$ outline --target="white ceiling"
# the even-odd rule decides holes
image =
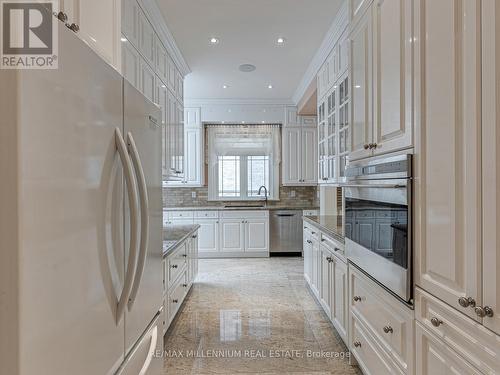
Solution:
[[[181,52],[192,70],[185,80],[185,94],[187,99],[259,99],[290,100],[301,79],[336,15],[343,0],[156,0]],[[243,73],[238,70],[238,66],[244,63],[256,64],[257,70],[251,73]],[[281,36],[287,40],[285,46],[276,46],[276,39]],[[209,39],[213,36],[220,38],[220,43],[214,46],[209,44]],[[268,84],[273,85],[273,89],[267,89]],[[224,84],[230,86],[226,89],[221,88]]]

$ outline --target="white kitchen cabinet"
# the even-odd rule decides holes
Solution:
[[[489,306],[493,311],[494,315],[483,319],[483,325],[500,336],[500,218],[498,214],[498,208],[500,204],[500,190],[498,184],[500,177],[500,95],[498,88],[498,83],[500,79],[500,58],[499,49],[500,35],[498,28],[500,9],[498,1],[492,0],[482,0],[482,70],[482,121],[482,224],[483,228],[482,251],[482,280],[483,306]]]
[[[285,110],[285,126],[300,126],[301,124],[300,117],[298,113],[297,107],[286,107]]]
[[[416,39],[419,41],[415,51],[415,58],[416,110],[420,117],[415,185],[417,218],[416,231],[415,281],[417,285],[472,318],[481,321],[471,306],[464,299],[472,298],[477,306],[482,306],[481,281],[483,277],[481,259],[482,248],[481,215],[481,89],[480,0],[474,0],[459,2],[448,0],[439,1],[417,0],[415,6]],[[484,201],[484,207],[491,206],[492,201]],[[496,180],[492,186],[499,188]],[[498,276],[498,269],[492,273]]]
[[[198,241],[198,249],[200,253],[213,253],[219,251],[219,219],[196,219],[195,223],[200,225],[198,232],[199,236]]]
[[[128,42],[122,42],[122,75],[136,88],[140,90],[140,73],[141,65],[140,63],[141,59],[139,54],[132,44]]]
[[[183,187],[203,186],[203,172],[204,162],[203,158],[204,136],[204,129],[201,123],[200,114],[201,116],[201,108],[185,108],[183,117],[184,119],[184,166],[183,164],[184,175],[182,179],[170,181],[167,182],[168,185]]]
[[[348,277],[347,264],[338,257],[332,255],[330,265],[330,275],[331,279],[330,284],[330,318],[337,331],[343,340],[347,343],[348,339],[347,331],[348,332],[349,311],[348,294]]]
[[[122,23],[121,28],[125,38],[136,48],[139,49],[139,15],[141,11],[139,5],[136,0],[121,0],[122,14]]]
[[[163,82],[156,78],[156,101],[161,110],[161,114],[162,116],[161,120],[162,130],[162,175],[167,177],[168,173],[168,165],[167,154],[168,156],[167,147],[167,104],[168,91],[166,87]]]
[[[121,26],[122,22],[121,11],[121,4],[120,0],[63,0],[59,2],[59,10],[67,15],[67,19],[66,23],[78,25],[79,29],[77,35],[82,39],[97,53],[105,60],[119,71],[121,71]]]
[[[155,44],[156,48],[155,51],[156,55],[155,62],[155,66],[157,74],[162,82],[167,83],[168,81],[169,66],[168,65],[168,54],[166,49],[158,37],[155,37]]]
[[[168,81],[167,83],[170,90],[171,90],[174,94],[176,90],[177,74],[177,69],[173,60],[170,56],[169,58],[168,64],[169,70],[168,77]]]
[[[332,282],[333,281],[333,277],[331,264],[332,260],[332,254],[327,248],[320,244],[320,251],[321,255],[320,262],[320,286],[319,290],[320,294],[320,301],[323,308],[327,316],[331,317],[331,295],[332,297],[331,288],[334,286]]]
[[[269,220],[266,218],[254,218],[250,219],[245,219],[245,252],[254,252],[256,251],[265,252],[269,250]]]
[[[338,51],[339,49],[338,56],[338,77],[342,76],[348,70],[349,64],[349,47],[348,30],[345,30],[340,39],[338,43]]]
[[[449,347],[445,345],[432,334],[425,329],[417,322],[415,331],[416,339],[416,374],[421,375],[448,374],[461,374],[480,375],[482,373],[476,369],[463,358],[458,355]]]
[[[303,247],[304,269],[304,275],[306,280],[310,285],[312,278],[312,242],[310,236],[304,230],[303,241]]]
[[[220,223],[221,233],[221,252],[245,252],[245,220],[239,218],[227,219],[221,219]]]
[[[175,90],[177,97],[179,101],[183,102],[184,94],[184,83],[182,74],[177,70],[176,73],[176,83]]]
[[[139,51],[150,66],[154,67],[155,65],[156,54],[155,53],[155,45],[156,35],[152,26],[146,16],[141,10],[139,13],[138,21],[139,27]]]
[[[412,116],[413,91],[412,82],[412,2],[397,0],[376,0],[373,9],[373,50],[374,54],[373,61],[374,67],[373,71],[374,95],[373,111],[374,115],[373,128],[373,146],[374,154],[378,154],[408,148],[413,145]]]
[[[283,146],[282,153],[282,181],[283,185],[294,186],[308,186],[317,184],[317,162],[318,158],[317,153],[317,128],[308,126],[302,126],[298,127],[285,127],[282,131],[282,142]]]
[[[156,76],[153,70],[145,61],[141,59],[140,64],[140,91],[152,102],[156,102],[156,97],[155,93],[156,89]]]
[[[351,90],[351,135],[350,160],[371,156],[371,151],[368,144],[371,143],[373,123],[372,122],[373,84],[373,76],[372,53],[373,43],[372,36],[373,34],[372,15],[369,10],[360,20],[356,27],[350,35],[349,47],[351,56],[350,62]]]

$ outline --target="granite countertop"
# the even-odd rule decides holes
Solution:
[[[166,256],[177,248],[181,244],[190,236],[194,234],[198,229],[201,225],[195,224],[191,225],[168,225],[164,226],[163,231],[163,256]]]
[[[343,217],[335,215],[320,215],[316,216],[303,216],[304,220],[314,225],[324,232],[332,237],[339,242],[344,243],[345,239],[343,224]]]
[[[319,206],[297,206],[283,205],[261,206],[250,206],[240,207],[214,206],[203,206],[181,207],[164,207],[164,211],[198,211],[217,210],[215,211],[224,210],[287,210],[285,209],[294,210],[319,210]]]

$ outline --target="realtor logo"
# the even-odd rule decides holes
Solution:
[[[57,69],[57,20],[52,14],[57,5],[57,1],[50,1],[0,0],[1,40],[0,68],[5,69]]]

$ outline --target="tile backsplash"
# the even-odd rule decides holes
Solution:
[[[212,201],[208,201],[208,187],[203,187],[190,188],[182,187],[163,187],[163,193],[164,207],[181,207],[216,206],[221,206],[232,203],[236,204],[255,203],[255,201],[245,202],[240,201],[236,202]],[[319,200],[317,197],[317,187],[288,187],[280,186],[280,201],[269,201],[267,206],[314,207],[319,206]],[[191,197],[193,192],[196,193],[196,198]]]

